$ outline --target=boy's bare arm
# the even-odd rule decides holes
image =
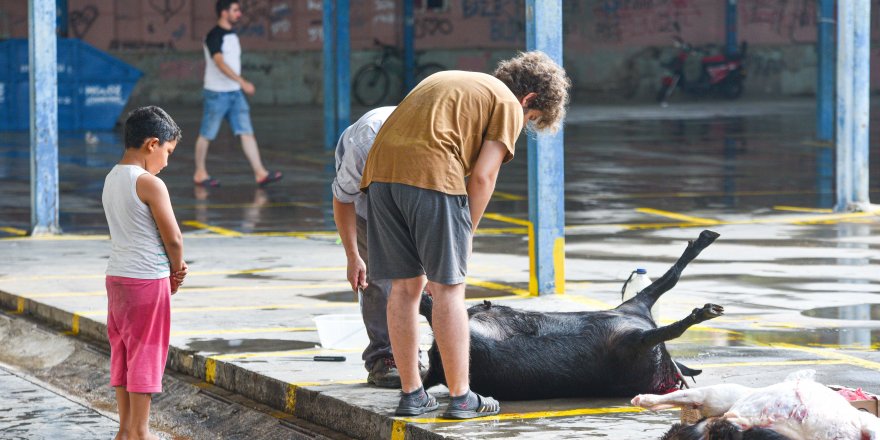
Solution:
[[[507,147],[500,141],[487,140],[483,142],[481,150],[467,184],[467,191],[473,231],[476,230],[494,190],[497,177],[504,159],[508,153]]]
[[[183,247],[182,234],[175,217],[167,188],[162,180],[150,174],[142,174],[137,181],[137,193],[143,202],[149,206],[157,226],[170,262],[172,273],[185,272],[186,267],[183,257]]]

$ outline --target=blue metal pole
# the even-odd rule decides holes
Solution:
[[[323,77],[324,111],[324,141],[325,149],[330,150],[335,148],[337,137],[337,122],[336,115],[337,107],[335,74],[336,70],[335,56],[336,52],[335,38],[336,34],[334,23],[334,0],[323,0],[322,32],[323,40]]]
[[[56,0],[57,21],[56,25],[57,31],[57,36],[67,38],[69,33],[68,26],[69,21],[68,18],[68,0]]]
[[[414,37],[414,0],[403,0],[403,12],[404,16],[403,27],[403,42],[404,80],[405,90],[407,94],[415,85],[415,66]]]
[[[728,54],[732,54],[736,53],[738,49],[737,40],[738,40],[737,33],[737,0],[727,0],[726,7],[726,50]]]
[[[39,235],[60,233],[59,220],[58,169],[57,70],[57,41],[55,33],[56,21],[55,0],[29,0],[28,7],[29,29],[29,80],[30,140],[31,152],[30,156],[31,186],[31,221],[32,235]]]
[[[350,51],[349,0],[336,0],[336,105],[336,139],[347,128],[350,122],[350,95],[351,91],[350,76]]]
[[[835,211],[844,211],[848,209],[853,200],[852,175],[851,176],[853,120],[852,109],[853,87],[853,30],[854,26],[853,5],[851,1],[839,1],[837,12],[838,31],[837,36],[836,99],[836,176],[837,192]]]
[[[528,138],[529,218],[530,222],[529,231],[530,278],[529,289],[532,294],[565,293],[564,258],[564,177],[563,130],[555,134],[537,134]],[[563,62],[562,17],[562,0],[526,0],[526,50],[541,50],[561,66]]]
[[[835,58],[834,31],[835,26],[834,15],[834,0],[818,0],[817,47],[818,62],[817,71],[817,118],[816,125],[817,139],[821,145],[818,148],[816,158],[816,187],[818,195],[818,206],[823,208],[832,207],[834,203],[833,189],[834,173],[834,165],[833,142],[835,122],[834,117],[835,112],[834,95],[835,79],[834,72]]]
[[[833,35],[834,27],[834,0],[819,0],[818,36],[817,40],[818,52],[817,99],[817,137],[819,141],[830,142],[834,134],[834,73],[833,69],[835,56]]]
[[[852,108],[853,142],[852,153],[851,184],[853,192],[851,209],[866,210],[869,203],[869,136],[870,66],[870,41],[871,25],[870,0],[854,0],[853,22],[853,63]]]

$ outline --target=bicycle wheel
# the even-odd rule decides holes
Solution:
[[[415,78],[416,85],[429,76],[435,73],[442,71],[449,70],[441,64],[432,62],[419,65],[417,67]]]
[[[357,103],[363,106],[374,106],[384,101],[387,97],[390,85],[390,80],[388,72],[380,66],[373,64],[362,66],[355,75],[352,84],[352,93]]]

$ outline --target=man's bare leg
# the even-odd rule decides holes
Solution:
[[[422,385],[418,364],[418,344],[419,340],[418,317],[418,311],[421,298],[421,293],[425,285],[425,275],[413,278],[392,280],[392,286],[387,305],[387,318],[389,335],[393,354],[401,379],[401,388],[404,393],[408,393],[418,390]]]
[[[427,287],[432,294],[434,303],[432,315],[432,326],[441,356],[442,361],[450,396],[461,396],[469,391],[469,350],[470,346],[469,335],[468,317],[464,302],[465,292],[465,284],[447,285],[429,282]]]
[[[255,181],[259,182],[265,178],[268,174],[268,172],[262,163],[257,142],[253,134],[248,134],[244,135],[240,135],[242,148],[254,172]]]
[[[199,183],[210,177],[210,176],[206,169],[206,159],[210,141],[200,135],[197,138],[195,145],[194,158],[195,156],[195,171],[193,177],[194,183]]]

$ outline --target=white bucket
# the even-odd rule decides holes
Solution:
[[[327,349],[365,349],[369,343],[369,339],[367,335],[363,320],[360,314],[329,314],[314,317],[321,346]]]

